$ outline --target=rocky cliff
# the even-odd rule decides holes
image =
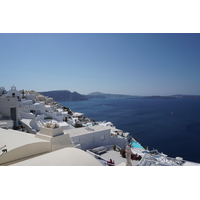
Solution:
[[[88,98],[84,95],[82,95],[76,92],[71,92],[67,90],[58,90],[56,91],[52,91],[42,92],[38,92],[41,94],[45,96],[51,97],[52,98],[56,101],[75,101],[88,100]]]

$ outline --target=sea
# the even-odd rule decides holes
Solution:
[[[181,157],[185,160],[197,162],[200,162],[200,99],[192,99],[181,98],[177,99],[95,99],[83,101],[76,101],[58,102],[63,106],[70,108],[72,111],[84,113],[84,116],[97,121],[111,121],[115,127],[131,134],[131,136],[144,146],[148,146],[148,149],[156,149],[160,152],[162,152],[170,157]]]

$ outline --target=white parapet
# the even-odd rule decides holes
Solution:
[[[40,131],[41,134],[53,137],[55,137],[55,136],[64,134],[62,128],[61,127],[57,128],[52,128],[42,127]]]
[[[36,134],[35,137],[41,139],[45,140],[50,142],[51,146],[51,151],[54,151],[62,148],[69,147],[74,147],[74,145],[70,138],[69,134],[65,134],[63,133],[63,129],[61,127],[55,128],[42,127],[39,133]]]

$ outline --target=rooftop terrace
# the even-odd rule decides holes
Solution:
[[[110,158],[113,162],[114,161],[115,166],[125,166],[127,161],[127,159],[122,157],[119,151],[117,150],[113,150],[113,145],[109,145],[107,146],[103,146],[96,148],[88,150],[86,151],[90,154],[98,160],[99,160],[99,162],[103,160],[106,161],[110,161]],[[131,160],[132,165],[135,166],[139,164],[139,161],[137,160]],[[120,149],[118,146],[117,149]]]
[[[96,126],[88,127],[77,128],[75,129],[64,130],[64,133],[69,133],[70,136],[77,136],[91,133],[92,132],[102,131],[106,130],[110,130],[110,127],[105,127],[97,125]]]
[[[101,156],[106,159],[109,160],[111,159],[115,161],[114,162],[116,166],[122,163],[126,163],[127,162],[126,158],[123,158],[120,154],[119,152],[112,150],[111,150],[107,151],[108,152],[102,154]],[[138,165],[139,161],[131,160],[132,165],[134,166]]]

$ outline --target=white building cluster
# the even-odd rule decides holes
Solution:
[[[181,158],[173,160],[164,154],[157,154],[154,156],[151,151],[140,148],[129,147],[131,141],[137,142],[129,134],[115,128],[111,122],[94,122],[80,113],[73,112],[68,108],[63,107],[51,98],[42,95],[34,91],[17,91],[15,86],[12,86],[10,90],[6,91],[4,87],[0,87],[0,151],[0,165],[55,165],[82,165],[112,166],[139,165],[199,165],[195,163],[183,161]],[[126,152],[126,159],[123,155],[124,149],[132,149],[128,155]],[[138,156],[141,160],[137,160]],[[130,157],[133,156],[135,160]]]
[[[85,152],[86,150],[100,146],[111,145],[111,123],[103,122],[95,123],[84,117],[82,113],[73,112],[67,108],[63,108],[59,103],[55,102],[52,98],[46,97],[32,90],[30,91],[23,91],[25,90],[18,91],[15,86],[12,86],[10,90],[6,91],[4,87],[0,88],[0,149],[6,149],[7,153],[3,153],[0,156],[0,165],[10,165],[16,162],[16,165],[23,160],[32,159],[33,157],[37,157],[41,155],[45,156],[48,153],[67,148],[76,148],[76,151],[82,151],[94,160],[96,164],[96,158]],[[97,161],[97,163],[101,165],[101,162]],[[124,140],[121,144],[124,145]],[[83,128],[76,128],[77,126]],[[64,151],[60,151],[61,154]],[[86,164],[90,166],[90,163]]]

